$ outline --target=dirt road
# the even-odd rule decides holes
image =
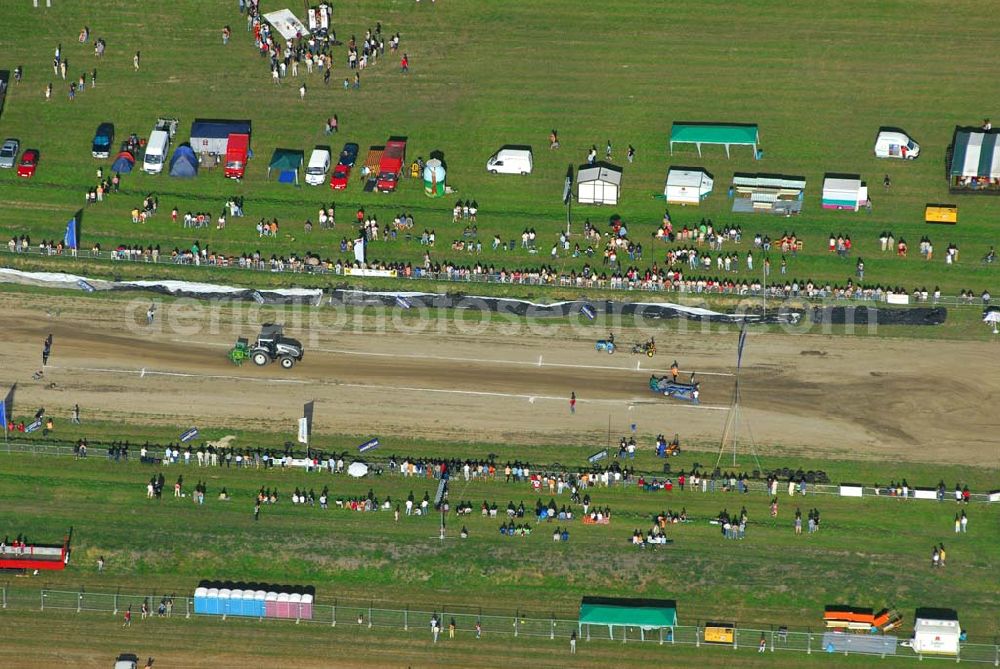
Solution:
[[[315,430],[319,433],[378,434],[490,442],[604,444],[610,418],[616,436],[634,422],[647,443],[655,433],[680,434],[685,441],[719,442],[734,390],[735,334],[658,334],[656,358],[595,352],[591,341],[604,333],[573,331],[567,324],[511,338],[500,324],[480,327],[472,334],[436,326],[378,333],[377,322],[361,319],[337,330],[323,325],[290,332],[306,342],[305,360],[289,372],[277,367],[233,366],[225,356],[237,333],[252,337],[258,325],[243,322],[249,314],[224,312],[214,327],[192,326],[175,305],[161,305],[152,328],[145,327],[144,307],[105,299],[0,295],[5,347],[0,383],[18,382],[18,414],[42,406],[65,417],[76,402],[91,416],[140,423],[285,429],[291,434],[304,402],[316,399]],[[988,409],[1000,399],[995,347],[990,344],[815,335],[750,334],[741,382],[742,412],[760,452],[798,451],[820,456],[1000,464],[1000,451],[992,437],[1000,420]],[[646,390],[650,373],[664,374],[675,357],[686,374],[695,369],[702,384],[701,406],[661,398]],[[32,381],[32,373],[41,368],[42,341],[49,332],[54,336],[53,353],[42,380]],[[570,415],[570,392],[578,396],[576,414]],[[631,333],[625,330],[618,341],[631,342]]]

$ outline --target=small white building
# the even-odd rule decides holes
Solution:
[[[578,202],[582,204],[600,204],[616,205],[619,199],[622,175],[622,168],[606,163],[597,163],[593,165],[583,166],[578,170]]]
[[[711,174],[700,168],[669,168],[667,175],[664,193],[668,204],[697,205],[710,194],[713,189],[714,180]]]
[[[914,633],[912,641],[912,649],[918,653],[949,655],[958,655],[961,635],[961,629],[956,612],[945,609],[918,609],[914,626]]]

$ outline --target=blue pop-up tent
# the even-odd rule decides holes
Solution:
[[[198,164],[197,158],[193,150],[189,144],[182,144],[175,150],[171,160],[169,174],[173,177],[189,178],[197,176]]]
[[[129,151],[121,151],[117,156],[111,167],[112,171],[117,173],[126,174],[131,172],[134,166],[135,158]]]

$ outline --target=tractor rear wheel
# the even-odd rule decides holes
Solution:
[[[295,363],[295,359],[289,356],[284,356],[280,358],[280,364],[282,368],[287,369],[291,369]]]
[[[265,353],[261,351],[257,351],[252,354],[252,359],[255,364],[259,366],[263,366],[267,364],[270,360],[269,356]]]

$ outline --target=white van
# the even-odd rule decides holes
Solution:
[[[151,174],[158,174],[162,171],[167,158],[169,147],[169,135],[167,131],[161,130],[154,130],[151,134],[145,148],[142,168],[144,172]]]
[[[326,176],[331,166],[331,154],[328,149],[316,148],[311,153],[305,175],[305,183],[316,186],[324,184],[326,180]]]
[[[515,174],[526,175],[531,173],[533,168],[531,147],[523,147],[505,146],[490,157],[486,166],[488,172],[495,174]]]
[[[895,130],[881,130],[877,136],[874,149],[875,156],[879,158],[914,159],[918,158],[920,147],[916,142],[904,132]]]

